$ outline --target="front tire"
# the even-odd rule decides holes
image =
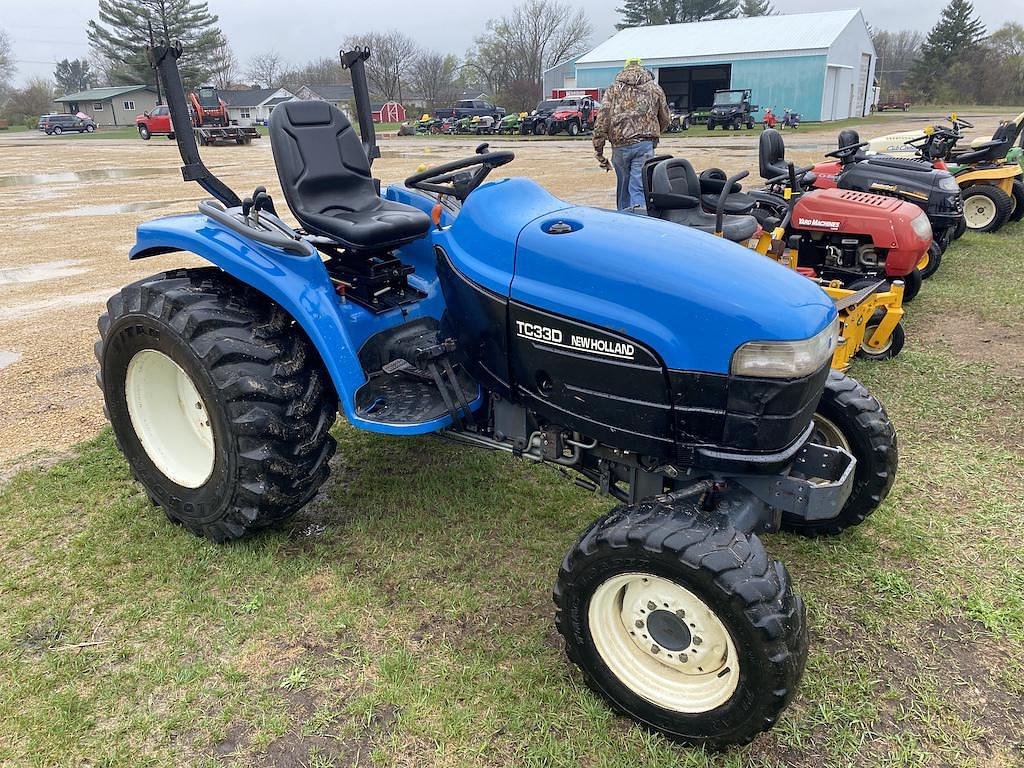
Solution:
[[[920,291],[923,283],[923,278],[921,270],[915,267],[911,272],[901,278],[895,278],[904,280],[904,293],[903,300],[908,303],[914,300]]]
[[[1013,222],[1021,221],[1024,217],[1024,182],[1020,179],[1014,179],[1012,186],[1013,193],[1011,197],[1012,208],[1008,216],[1008,221]]]
[[[895,479],[898,465],[897,434],[882,405],[858,381],[837,371],[830,371],[823,394],[814,417],[816,428],[812,439],[817,443],[845,449],[856,458],[853,486],[850,496],[838,515],[832,519],[811,521],[783,512],[781,529],[811,537],[838,535],[848,528],[858,525],[877,509],[888,494]]]
[[[92,125],[88,125],[87,127],[86,125],[85,131],[88,133],[93,133],[96,129],[96,127]]]
[[[147,126],[139,124],[138,131],[141,139],[145,140],[149,140],[151,138],[151,134]]]
[[[221,543],[285,519],[311,499],[328,475],[335,442],[328,432],[336,416],[336,396],[316,351],[288,315],[269,299],[211,268],[165,272],[127,286],[107,302],[107,312],[99,320],[100,339],[95,346],[100,368],[97,378],[117,443],[135,476],[155,504],[162,506],[168,517],[196,534]]]
[[[963,191],[964,217],[968,229],[977,232],[994,232],[1001,228],[1008,218],[1012,207],[1012,199],[1002,189],[990,185],[980,184],[969,187]]]
[[[620,711],[644,726],[683,742],[717,748],[746,743],[775,723],[796,692],[806,660],[808,641],[804,604],[792,589],[785,566],[768,558],[759,539],[732,528],[727,521],[688,505],[651,502],[619,507],[590,526],[564,558],[554,591],[557,629],[564,638],[567,656],[580,668],[588,685]]]
[[[917,267],[920,271],[923,280],[930,278],[940,267],[944,250],[940,244],[933,241],[926,253],[919,262]]]

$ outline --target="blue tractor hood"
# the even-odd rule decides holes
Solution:
[[[642,342],[657,353],[669,369],[727,374],[735,348],[752,340],[801,340],[815,335],[833,321],[837,312],[831,299],[810,280],[745,247],[684,226],[644,216],[566,204],[538,187],[530,194],[524,194],[533,182],[516,178],[515,183],[485,185],[470,196],[450,232],[455,242],[509,240],[508,223],[517,227],[528,216],[515,239],[514,272],[510,292],[511,300],[611,330]],[[493,271],[486,276],[466,274],[496,288]],[[547,213],[538,214],[538,200],[548,205]],[[503,225],[493,225],[494,219],[507,217]],[[497,239],[491,229],[502,230]]]

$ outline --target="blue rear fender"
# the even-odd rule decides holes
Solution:
[[[418,303],[382,313],[372,313],[354,302],[340,300],[319,256],[296,256],[248,239],[198,213],[154,219],[137,227],[136,242],[130,252],[131,260],[179,250],[194,253],[276,302],[299,324],[317,350],[334,384],[343,413],[352,424],[365,430],[395,434],[420,434],[434,431],[450,424],[450,416],[415,425],[391,425],[365,420],[358,416],[354,407],[355,392],[367,380],[357,356],[359,348],[373,334],[417,317],[441,317],[444,305],[434,269],[432,249],[427,238],[400,249],[401,260],[416,266],[416,273],[410,277],[410,283],[428,295]]]

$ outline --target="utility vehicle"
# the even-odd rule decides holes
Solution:
[[[707,124],[707,129],[712,130],[717,126],[721,126],[724,130],[745,128],[752,129],[755,123],[752,113],[759,111],[759,106],[751,104],[751,91],[747,89],[721,90],[715,92],[713,103],[708,115]]]
[[[565,97],[546,121],[548,135],[555,135],[563,131],[572,136],[578,135],[583,131],[592,131],[601,105],[588,95],[581,97]]]
[[[562,99],[548,99],[538,102],[536,108],[523,118],[520,123],[520,133],[524,135],[542,135],[546,133],[547,129],[547,120],[562,103]]]
[[[359,135],[340,111],[323,101],[286,101],[272,112],[270,136],[279,182],[298,227],[285,223],[264,187],[243,200],[202,164],[188,121],[176,60],[182,47],[164,44],[149,51],[168,93],[186,180],[198,182],[212,197],[195,212],[140,224],[131,259],[190,250],[212,266],[162,272],[128,286],[112,297],[99,323],[99,381],[118,444],[151,499],[188,530],[221,542],[282,521],[311,498],[327,477],[335,443],[329,431],[339,409],[355,428],[392,435],[442,434],[453,440],[559,468],[584,489],[614,496],[621,505],[589,525],[561,563],[554,591],[557,629],[588,684],[640,724],[686,742],[717,747],[746,742],[775,722],[797,691],[809,644],[805,610],[784,566],[768,557],[757,534],[784,528],[810,535],[834,533],[861,522],[886,498],[897,468],[896,434],[881,405],[857,381],[828,369],[836,342],[837,308],[813,283],[747,249],[671,222],[567,204],[524,177],[483,181],[515,156],[480,145],[474,155],[417,172],[400,184],[380,188],[370,173],[377,150],[364,65],[369,50],[345,51],[341,63],[351,71]]]

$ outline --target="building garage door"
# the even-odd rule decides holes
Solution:
[[[731,81],[731,64],[722,65],[658,68],[658,81],[666,94],[667,101],[679,110],[688,111],[708,108],[713,104],[715,90],[729,90]]]
[[[857,95],[853,107],[855,111],[851,111],[851,116],[855,116],[860,117],[864,116],[865,96],[867,91],[871,60],[871,54],[862,54],[857,89]]]

